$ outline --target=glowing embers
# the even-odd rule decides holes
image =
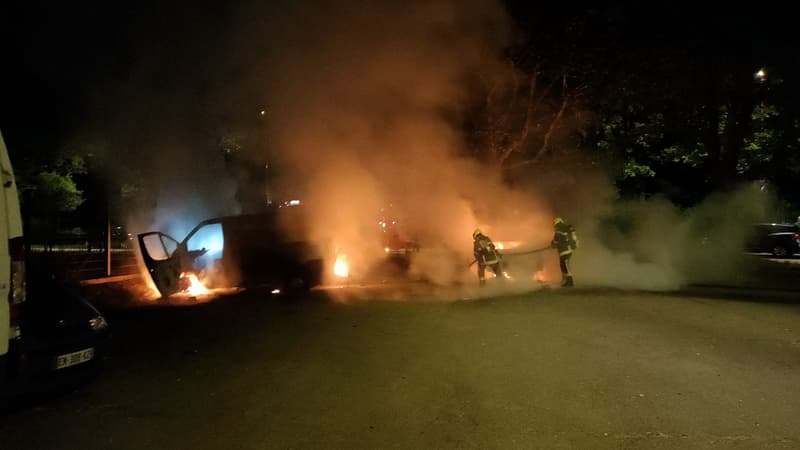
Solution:
[[[349,268],[349,264],[348,260],[347,255],[342,253],[338,253],[334,265],[334,276],[341,278],[348,278],[350,273]]]
[[[544,270],[540,270],[536,272],[535,272],[533,276],[534,281],[538,282],[539,283],[547,283],[547,279]]]
[[[189,272],[190,273],[184,272],[180,274],[180,292],[193,296],[206,295],[210,294],[211,292],[198,278],[197,274]]]

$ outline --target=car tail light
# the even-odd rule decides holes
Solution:
[[[793,239],[796,243],[800,244],[800,234],[796,233],[793,235]]]
[[[21,337],[22,308],[26,298],[25,273],[24,248],[23,237],[16,237],[9,240],[9,251],[11,263],[9,296],[8,300],[10,305],[10,336],[12,339]]]

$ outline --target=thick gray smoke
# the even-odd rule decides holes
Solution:
[[[593,211],[598,215],[577,217],[585,238],[575,258],[573,269],[584,284],[622,288],[661,290],[677,289],[690,283],[728,283],[740,281],[753,264],[742,252],[752,224],[770,216],[771,196],[752,186],[744,186],[734,192],[713,195],[693,208],[683,212],[664,199],[641,201],[606,203],[606,211]]]

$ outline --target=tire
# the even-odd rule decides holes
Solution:
[[[778,258],[783,258],[787,257],[791,254],[790,253],[788,249],[780,245],[777,245],[772,248],[772,255]]]

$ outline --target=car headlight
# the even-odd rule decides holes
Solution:
[[[89,324],[92,330],[96,331],[100,331],[108,327],[108,323],[102,315],[99,315],[89,320]]]

